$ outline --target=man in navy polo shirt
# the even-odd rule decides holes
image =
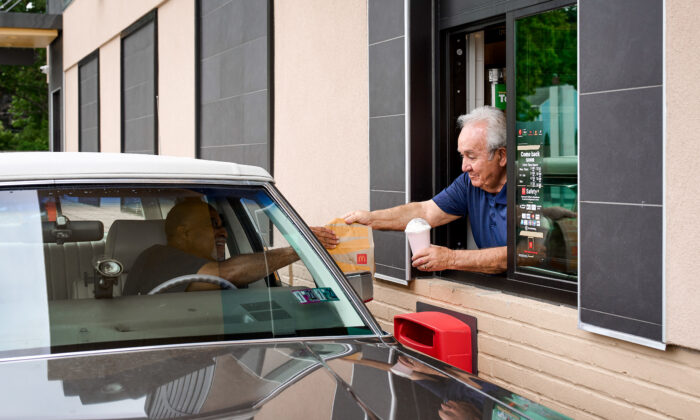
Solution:
[[[503,112],[494,107],[484,106],[458,118],[458,125],[461,130],[458,140],[458,151],[462,157],[462,174],[449,186],[430,200],[410,203],[388,209],[372,211],[354,211],[344,216],[346,223],[360,223],[379,230],[404,230],[407,223],[413,218],[422,217],[433,227],[443,225],[464,216],[468,215],[478,250],[455,250],[433,245],[413,255],[412,265],[422,271],[461,270],[488,273],[499,273],[507,270],[507,252],[506,248],[507,230],[506,169],[506,122]]]

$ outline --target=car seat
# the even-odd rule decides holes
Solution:
[[[138,256],[146,249],[157,244],[165,245],[167,243],[164,226],[165,220],[129,220],[121,219],[113,222],[108,232],[105,245],[105,258],[114,259],[122,264],[123,270],[118,282],[113,291],[114,296],[120,296],[130,270]],[[77,280],[74,284],[74,298],[90,298],[94,297],[93,291],[94,285]]]

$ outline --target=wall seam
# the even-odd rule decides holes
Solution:
[[[583,93],[583,92],[578,95],[583,96],[610,93],[641,90],[657,88],[665,86],[662,84],[658,85],[652,85],[642,86],[627,88],[615,89],[596,91],[587,92]]]

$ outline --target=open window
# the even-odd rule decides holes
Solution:
[[[502,278],[571,292],[577,290],[578,252],[578,224],[577,215],[578,179],[577,7],[569,1],[551,1],[459,27],[445,30],[440,38],[442,46],[441,66],[445,68],[441,93],[444,110],[440,112],[437,147],[436,192],[441,190],[461,174],[461,161],[456,151],[459,132],[456,123],[457,117],[483,105],[496,106],[506,112],[508,143],[508,270]],[[455,249],[476,249],[467,220],[461,219],[436,230],[436,243]]]

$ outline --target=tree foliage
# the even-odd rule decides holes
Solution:
[[[35,54],[35,63],[30,66],[0,65],[0,98],[10,98],[9,105],[6,110],[5,122],[0,121],[0,150],[48,150],[48,87],[46,77],[41,71],[40,67],[46,63],[46,49],[36,49]],[[11,12],[44,13],[46,5],[46,0],[22,0]],[[33,6],[27,10],[29,2]]]

